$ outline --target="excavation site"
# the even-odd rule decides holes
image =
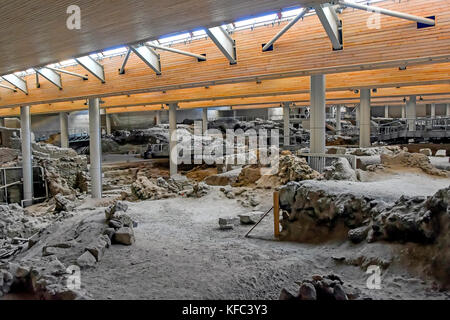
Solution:
[[[22,1],[15,7],[4,1],[0,32],[5,57],[0,58],[0,308],[14,300],[175,301],[163,308],[178,318],[235,316],[282,317],[278,310],[302,310],[302,301],[450,300],[450,41],[450,3],[442,0],[376,1],[280,1],[113,1],[94,6],[92,2]],[[110,304],[106,309],[125,311],[128,307]],[[14,25],[21,31],[21,39],[12,37]],[[18,19],[32,14],[36,23]]]

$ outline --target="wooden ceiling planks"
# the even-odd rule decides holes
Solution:
[[[31,105],[52,102],[82,99],[95,96],[103,97],[144,92],[151,92],[161,96],[164,90],[167,100],[161,97],[160,102],[175,101],[170,99],[177,97],[180,101],[188,99],[195,100],[232,95],[231,91],[239,91],[242,96],[253,94],[270,94],[275,92],[265,91],[265,83],[274,80],[263,80],[259,93],[251,93],[240,90],[251,77],[280,77],[291,77],[296,74],[347,72],[327,75],[327,90],[349,90],[353,88],[367,87],[374,88],[427,84],[448,83],[449,64],[410,66],[404,71],[399,71],[397,67],[407,62],[426,62],[428,57],[450,57],[450,42],[447,37],[450,32],[450,12],[447,1],[430,0],[425,2],[421,0],[410,0],[407,5],[388,1],[377,3],[376,5],[421,16],[436,15],[438,23],[434,28],[417,29],[414,22],[383,16],[381,20],[381,29],[368,29],[366,25],[367,13],[347,8],[341,16],[344,22],[344,51],[331,51],[331,45],[316,16],[309,16],[297,24],[275,43],[274,51],[261,52],[261,44],[267,42],[284,24],[235,32],[233,36],[237,44],[238,63],[230,66],[225,58],[209,39],[200,40],[173,46],[180,49],[198,53],[206,53],[208,61],[198,63],[194,58],[168,53],[161,54],[162,66],[162,75],[157,76],[140,60],[134,55],[130,56],[124,76],[117,73],[124,57],[112,57],[101,61],[105,68],[106,80],[105,85],[92,77],[86,81],[63,74],[62,78],[64,90],[59,90],[45,80],[41,80],[41,88],[35,88],[34,75],[26,77],[29,88],[29,95],[0,90],[0,107],[12,107],[27,104]],[[309,91],[309,78],[284,79],[285,83],[292,82],[288,90],[295,89],[296,93]],[[395,68],[369,71],[348,71],[364,68],[379,68],[386,65],[395,65]],[[220,91],[218,83],[233,83],[238,83],[229,87],[230,92]],[[66,69],[78,73],[87,73],[79,65]],[[182,98],[180,92],[174,92],[184,87],[188,88]]]

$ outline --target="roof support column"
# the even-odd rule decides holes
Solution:
[[[176,130],[177,124],[176,114],[176,110],[178,106],[177,103],[169,104],[169,143],[170,157],[169,155],[170,163],[170,176],[172,177],[177,174],[177,160],[178,156],[177,147],[177,134]]]
[[[311,81],[310,90],[311,107],[310,110],[310,153],[316,153],[323,154],[326,152],[325,143],[325,124],[326,120],[325,85],[325,75],[312,75],[310,81]],[[316,158],[312,157],[310,160],[310,166],[317,171],[321,172],[325,164],[325,158]]]
[[[416,118],[416,96],[410,96],[406,103],[406,117],[409,131],[416,131],[416,122],[415,124]]]
[[[105,114],[105,119],[106,129],[106,133],[107,135],[111,135],[111,115],[109,114]]]
[[[0,118],[0,127],[5,127],[5,118]]]
[[[431,105],[431,118],[436,118],[436,106],[433,102]]]
[[[101,149],[100,119],[100,113],[99,98],[92,98],[88,100],[89,110],[89,122],[90,144],[90,163],[91,185],[91,194],[92,198],[97,199],[102,198],[102,178]]]
[[[206,108],[202,108],[202,132],[205,134],[208,129],[208,109]]]
[[[341,133],[342,128],[341,127],[341,108],[343,108],[339,105],[337,106],[336,107],[336,134],[340,135]]]
[[[60,138],[61,148],[69,148],[69,138],[68,119],[69,115],[65,112],[60,112],[59,116],[60,120]]]
[[[360,106],[358,105],[356,106],[355,107],[355,119],[356,127],[359,128],[360,126]]]
[[[384,116],[385,118],[389,118],[389,107],[387,104],[384,108]]]
[[[290,110],[290,103],[288,102],[284,102],[283,105],[283,123],[284,141],[283,145],[285,146],[289,146],[290,144],[290,130],[289,126]]]
[[[450,117],[450,104],[446,104],[446,116],[449,117]]]
[[[311,75],[311,94],[310,92],[311,101],[310,133],[311,134],[310,141],[310,153],[325,153],[325,134],[326,108],[325,101],[325,75]]]
[[[32,204],[33,200],[33,185],[32,162],[31,137],[31,127],[30,106],[21,106],[20,111],[21,126],[22,154],[22,163],[23,185],[23,205],[28,206]]]
[[[157,125],[161,124],[161,114],[160,110],[157,110],[156,112],[155,121],[155,125]]]
[[[404,119],[406,118],[406,110],[405,110],[406,108],[407,107],[403,106],[401,108],[401,118]]]
[[[359,146],[362,148],[369,147],[371,146],[370,138],[371,132],[371,121],[370,106],[370,102],[371,98],[370,89],[361,89],[360,94],[360,133],[360,142]]]

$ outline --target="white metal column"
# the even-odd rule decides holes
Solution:
[[[61,147],[64,148],[68,148],[69,146],[69,137],[68,118],[69,117],[68,113],[64,112],[60,112],[59,116],[60,120],[60,133]]]
[[[360,106],[356,106],[355,109],[355,117],[356,127],[359,128],[360,124]]]
[[[341,123],[341,106],[339,105],[337,106],[336,107],[336,132],[339,136],[341,133],[342,128]]]
[[[408,130],[410,131],[414,131],[416,130],[416,126],[415,122],[416,118],[416,96],[410,96],[406,103],[406,117],[408,125]]]
[[[450,115],[450,104],[446,104],[446,116],[449,117]]]
[[[177,174],[177,159],[178,155],[176,151],[175,151],[177,147],[177,142],[176,127],[177,123],[176,114],[177,105],[176,103],[174,104],[170,104],[169,107],[169,140],[170,158],[169,156],[170,162],[170,175],[171,177]]]
[[[404,119],[406,118],[406,106],[402,106],[401,109],[401,118]]]
[[[290,144],[290,131],[289,127],[290,107],[290,103],[288,102],[284,102],[283,105],[283,120],[284,128],[283,126],[284,134],[284,146],[289,146]]]
[[[325,153],[325,118],[326,114],[325,103],[325,75],[312,75],[311,78],[311,106],[310,129],[311,136],[310,139],[310,153]]]
[[[431,105],[431,118],[435,118],[436,116],[436,106],[433,102]]]
[[[33,193],[33,185],[32,162],[31,137],[31,129],[30,106],[22,106],[20,109],[21,129],[22,151],[22,161],[23,183],[23,201],[24,206],[32,205]]]
[[[371,98],[370,89],[361,89],[360,94],[360,117],[359,121],[360,125],[360,147],[370,147],[371,145],[370,139],[371,129],[371,123],[370,102]]]
[[[155,124],[158,125],[161,123],[161,111],[158,110],[156,111]]]
[[[389,107],[387,104],[384,108],[384,116],[385,118],[389,118]]]
[[[88,100],[89,110],[89,121],[90,143],[90,163],[91,185],[91,197],[97,199],[102,197],[102,176],[101,153],[102,153],[101,146],[100,119],[100,113],[99,98],[92,98]]]
[[[206,108],[202,108],[202,132],[205,133],[208,129],[208,109]]]
[[[105,119],[106,129],[106,133],[107,135],[111,135],[111,115],[109,114],[105,114]]]

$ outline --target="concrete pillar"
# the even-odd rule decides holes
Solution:
[[[60,120],[60,133],[61,147],[64,148],[69,148],[69,133],[68,120],[69,114],[65,112],[60,112],[59,116]]]
[[[336,132],[338,135],[341,134],[341,129],[342,131],[341,124],[341,107],[339,104],[336,108]]]
[[[30,106],[22,106],[20,109],[21,131],[22,162],[23,184],[23,201],[24,206],[32,205],[33,193],[33,184],[32,161],[31,138],[31,127]]]
[[[100,119],[100,115],[99,98],[92,98],[88,100],[89,110],[89,123],[90,145],[90,164],[91,186],[91,194],[92,198],[98,199],[102,197],[102,176],[101,153],[102,153],[101,146]]]
[[[161,124],[161,111],[157,110],[156,113],[155,121],[155,125],[157,125]]]
[[[446,104],[446,116],[449,117],[450,117],[450,104]]]
[[[385,118],[389,118],[389,107],[387,104],[384,108],[384,116]]]
[[[370,138],[371,132],[371,117],[370,108],[371,110],[370,104],[371,96],[370,89],[360,89],[360,117],[359,121],[360,125],[360,141],[359,146],[363,148],[371,146]]]
[[[414,131],[416,130],[416,126],[415,122],[416,118],[416,96],[410,96],[406,103],[406,117],[409,131]]]
[[[401,117],[402,119],[406,118],[406,109],[405,111],[406,107],[404,106],[402,106],[401,113]]]
[[[169,156],[170,162],[170,175],[171,177],[177,174],[177,159],[178,155],[176,151],[177,144],[176,127],[177,122],[176,115],[176,110],[178,105],[176,103],[174,104],[170,104],[169,107],[169,142],[170,158]]]
[[[284,142],[284,146],[289,146],[290,144],[290,131],[289,127],[290,109],[290,103],[288,102],[284,102],[283,105],[283,122]]]
[[[436,107],[434,103],[432,103],[431,106],[431,118],[435,118],[436,116]]]
[[[355,115],[356,127],[359,128],[360,124],[360,108],[359,106],[355,106]]]
[[[0,118],[0,127],[5,127],[5,119],[4,118]]]
[[[105,119],[106,129],[106,133],[107,135],[111,135],[111,115],[109,114],[105,114]]]
[[[202,132],[205,133],[208,129],[208,109],[206,108],[202,108]]]
[[[325,153],[325,126],[326,116],[325,93],[325,75],[311,75],[311,89],[310,95],[311,99],[310,130],[310,153]]]

